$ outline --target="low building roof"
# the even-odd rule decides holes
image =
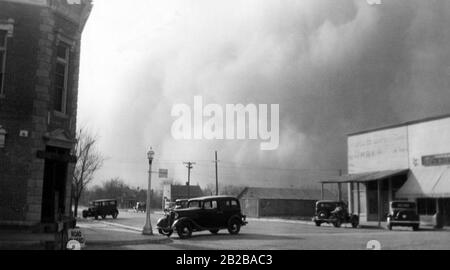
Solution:
[[[331,177],[328,179],[320,182],[324,184],[337,183],[359,183],[372,181],[377,180],[381,180],[387,178],[392,177],[403,174],[407,174],[409,170],[410,169],[399,169],[397,170],[393,170],[377,171],[362,173],[354,174],[350,174],[341,176]]]
[[[322,196],[320,189],[303,189],[281,188],[272,188],[250,187],[246,187],[241,193],[238,197],[239,199],[244,198],[272,199],[279,199],[302,200],[320,200]],[[324,190],[324,197],[331,197],[335,195],[327,190]]]
[[[384,130],[401,127],[408,126],[421,123],[427,122],[444,119],[446,118],[450,118],[450,114],[446,114],[442,115],[434,116],[417,120],[410,121],[394,124],[369,129],[356,132],[354,132],[347,134],[348,137],[379,131]]]
[[[189,200],[202,200],[219,199],[233,199],[237,198],[232,196],[226,195],[219,195],[215,196],[207,196],[192,198]]]

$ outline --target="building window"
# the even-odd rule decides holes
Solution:
[[[0,30],[0,96],[4,96],[4,90],[5,86],[4,85],[6,69],[6,61],[7,45],[8,31],[4,30]]]
[[[55,70],[55,87],[54,106],[54,110],[61,113],[66,114],[67,110],[68,85],[69,64],[70,50],[70,45],[63,42],[59,42],[57,46],[57,56]]]

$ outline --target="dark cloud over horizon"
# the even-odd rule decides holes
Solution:
[[[134,185],[144,185],[146,178],[145,150],[150,144],[155,147],[161,167],[170,167],[174,177],[183,180],[186,173],[181,160],[204,160],[194,170],[194,181],[204,185],[213,181],[212,165],[205,161],[213,158],[213,151],[218,150],[223,161],[222,180],[228,183],[273,186],[295,186],[334,171],[326,170],[346,168],[346,133],[446,113],[450,99],[450,31],[450,5],[449,1],[385,0],[382,5],[369,6],[364,0],[344,1],[322,0],[280,1],[136,1],[125,8],[120,1],[98,0],[84,35],[79,107],[79,125],[86,125],[100,132],[102,150],[110,158],[98,176],[99,180],[119,175]],[[174,120],[169,113],[175,103],[193,104],[193,95],[202,95],[206,103],[228,104],[247,103],[280,104],[280,148],[276,151],[259,151],[259,141],[173,141],[169,129]],[[309,171],[277,170],[251,170],[252,166],[257,168],[322,169],[315,175]]]

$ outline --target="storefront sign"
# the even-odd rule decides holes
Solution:
[[[425,166],[435,166],[446,165],[450,164],[450,153],[448,153],[446,154],[433,155],[427,156],[423,156],[422,159],[422,165]]]
[[[407,130],[403,127],[390,129],[349,136],[348,141],[348,168],[350,174],[354,174],[375,171],[392,170],[408,168],[408,149]]]

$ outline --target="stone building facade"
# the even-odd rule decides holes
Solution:
[[[68,216],[70,212],[71,177],[76,161],[71,154],[75,143],[76,129],[77,97],[81,34],[91,11],[92,5],[90,0],[0,0],[0,160],[0,226],[33,226],[43,224],[53,224],[62,216]]]

